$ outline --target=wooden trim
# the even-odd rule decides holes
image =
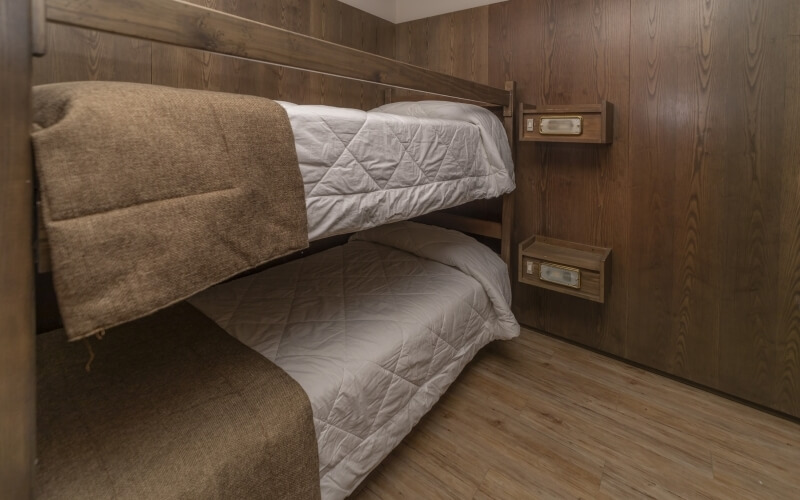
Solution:
[[[28,0],[5,0],[0,3],[0,108],[0,216],[0,344],[0,463],[0,498],[31,498],[33,494],[35,443],[35,360],[33,260],[32,236],[33,226],[33,208],[31,148],[29,136],[31,101],[31,6]]]
[[[502,232],[500,237],[501,241],[501,257],[509,266],[509,270],[511,270],[511,254],[513,246],[512,243],[514,204],[514,193],[503,195],[502,216],[502,220],[501,224],[502,228]]]
[[[514,277],[513,267],[514,261],[512,257],[513,244],[512,244],[514,216],[514,192],[503,196],[502,219],[501,252],[501,257],[508,266],[511,276]],[[509,92],[509,101],[504,108],[503,112],[504,118],[504,125],[510,145],[512,153],[512,157],[516,168],[517,156],[517,139],[515,127],[517,121],[514,116],[518,109],[516,103],[516,82],[512,81],[507,81],[505,87]]]
[[[510,97],[508,91],[447,75],[370,53],[361,51],[178,0],[47,0],[47,21],[191,48],[293,68],[390,86],[506,106]]]
[[[462,98],[452,96],[434,95],[421,91],[399,89],[391,92],[391,102],[417,102],[429,100],[444,100],[450,102],[478,105],[486,108],[492,110],[499,108],[506,108],[502,105],[483,102],[472,99]]]
[[[502,228],[501,223],[487,220],[474,218],[446,212],[435,212],[415,218],[416,221],[424,223],[443,227],[463,232],[495,239],[501,239],[502,235]]]
[[[599,104],[583,104],[575,105],[571,104],[567,105],[556,105],[542,104],[530,107],[524,107],[524,111],[535,111],[542,114],[561,114],[584,113],[601,113],[605,111],[607,105],[605,101]]]

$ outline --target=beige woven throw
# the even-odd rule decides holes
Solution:
[[[302,387],[279,367],[235,339],[192,306],[181,303],[153,315],[113,329],[101,340],[89,339],[96,355],[89,373],[84,368],[88,354],[83,343],[66,343],[59,331],[37,336],[38,379],[36,499],[264,499],[319,500],[319,462],[311,405]]]
[[[44,223],[49,241],[54,282],[67,336],[73,341],[151,313],[186,298],[233,275],[308,246],[303,181],[299,171],[291,127],[284,109],[270,100],[248,96],[115,82],[77,82],[34,87],[34,124],[33,141]]]

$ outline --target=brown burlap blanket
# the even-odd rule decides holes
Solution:
[[[302,177],[298,168],[293,135],[285,110],[271,100],[249,96],[114,82],[74,82],[34,87],[34,129],[32,133],[43,218],[49,242],[54,282],[66,333],[74,340],[140,317],[177,302],[238,273],[307,246],[307,226]]]
[[[67,343],[59,330],[37,337],[38,399],[36,498],[44,499],[315,499],[319,498],[318,454],[310,403],[302,388],[281,369],[233,338],[201,313],[184,302],[148,317],[113,329],[103,340],[89,339],[95,356],[88,374],[84,368],[89,354],[83,342]]]

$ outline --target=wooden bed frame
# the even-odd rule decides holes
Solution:
[[[448,99],[471,102],[501,108],[505,127],[514,152],[517,102],[515,83],[510,81],[501,89],[446,75],[401,62],[177,0],[6,0],[0,4],[0,138],[0,332],[0,498],[26,498],[32,496],[34,481],[35,440],[35,341],[33,168],[30,147],[32,55],[42,55],[46,46],[46,22],[57,23],[195,49],[400,89],[423,92]],[[501,256],[511,269],[513,205],[512,194],[502,200],[502,221],[496,222],[442,212],[428,216],[427,220],[443,226],[501,241]]]

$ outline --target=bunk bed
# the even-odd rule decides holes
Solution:
[[[500,258],[478,242],[458,232],[411,223],[368,228],[460,204],[467,200],[444,196],[430,188],[432,201],[413,210],[390,210],[377,218],[367,210],[360,220],[309,221],[310,239],[360,230],[346,245],[211,288],[188,300],[219,327],[274,362],[299,383],[310,398],[320,453],[320,472],[324,497],[344,498],[414,425],[483,345],[497,338],[512,338],[519,329],[508,308],[510,300],[511,227],[513,203],[510,193],[502,197],[502,220],[492,221],[444,212],[426,215],[426,222],[499,241]],[[30,12],[11,12],[6,21],[23,27],[15,31],[4,23],[2,34],[15,42],[5,64],[19,63],[22,52],[29,61],[20,65],[23,85],[5,81],[27,105],[30,81],[29,54],[41,51],[45,22],[60,23],[359,80],[389,87],[429,93],[435,97],[480,103],[501,112],[506,136],[513,146],[516,102],[513,82],[500,89],[455,78],[183,2],[171,0],[137,0],[128,2],[59,0],[33,1]],[[31,289],[33,281],[31,163],[29,150],[11,148],[3,180],[9,180],[9,210],[0,216],[0,232],[10,265],[3,265],[0,292],[4,300],[0,327],[6,332],[9,360],[2,369],[17,382],[3,385],[3,402],[14,402],[3,421],[20,439],[11,445],[18,454],[3,457],[2,468],[14,480],[6,483],[9,492],[33,492],[35,363]],[[409,119],[431,119],[422,105],[391,104],[372,115],[343,116],[344,122],[374,119],[407,127]],[[291,119],[308,124],[309,116],[324,117],[313,123],[323,123],[339,111],[283,103]],[[15,107],[18,130],[8,136],[28,145],[29,112]],[[495,181],[478,189],[487,198],[509,189]],[[305,156],[298,145],[301,169],[314,170],[317,155]],[[360,373],[348,387],[335,373]],[[373,336],[383,331],[395,331],[377,348]],[[308,204],[320,182],[305,182]],[[493,172],[513,179],[513,173],[496,164]],[[372,205],[386,208],[386,197],[378,197]],[[445,114],[463,112],[439,103]],[[354,415],[340,405],[347,403],[360,410]],[[281,301],[307,305],[299,308],[281,306]],[[473,134],[496,133],[467,127]],[[430,302],[437,302],[438,313],[430,313]],[[315,360],[323,369],[308,369]],[[338,152],[326,171],[343,155]],[[291,336],[292,328],[305,333]],[[290,313],[302,320],[289,320]]]

